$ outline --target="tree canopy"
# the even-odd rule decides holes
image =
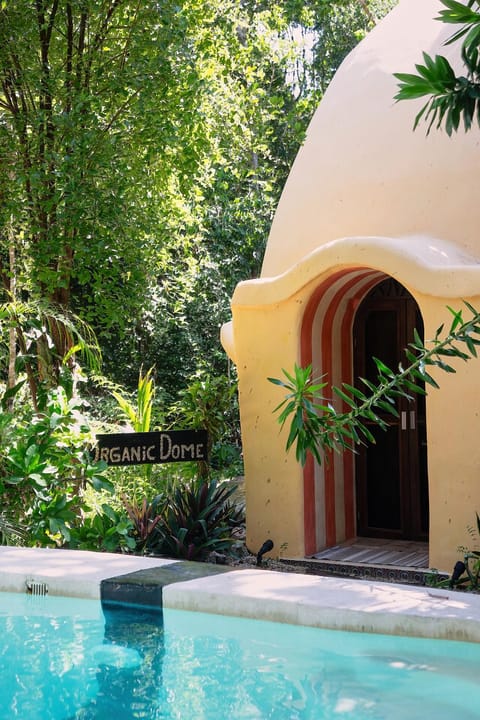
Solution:
[[[268,3],[233,0],[134,2],[130,0],[21,0],[0,3],[0,272],[4,289],[23,298],[38,298],[69,308],[95,327],[109,370],[125,381],[134,380],[143,358],[180,386],[202,358],[217,369],[226,369],[218,338],[219,325],[228,317],[229,297],[238,281],[258,274],[274,209],[311,115],[343,57],[395,2],[384,0],[337,0],[327,3],[306,2]]]
[[[258,275],[274,209],[311,117],[343,57],[393,4],[395,0],[289,0],[282,2],[251,0],[0,0],[0,496],[0,541],[125,551],[153,548],[190,557],[230,543],[230,530],[239,517],[224,488],[216,488],[212,473],[227,466],[241,473],[234,375],[220,346],[219,328],[230,315],[229,301],[237,281]],[[100,428],[150,428],[172,424],[208,428],[212,452],[209,466],[186,468],[179,478],[171,471],[101,467],[88,450]],[[89,367],[93,381],[85,392],[82,365]]]

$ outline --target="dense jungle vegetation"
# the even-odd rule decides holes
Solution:
[[[281,3],[244,0],[143,0],[1,0],[0,5],[0,448],[1,535],[4,542],[202,557],[230,546],[230,530],[243,519],[225,479],[241,473],[241,446],[235,400],[235,367],[230,367],[219,341],[220,325],[229,319],[229,301],[236,283],[258,275],[274,210],[311,116],[342,59],[396,0],[287,0]],[[207,427],[213,445],[209,465],[186,464],[108,468],[92,461],[88,450],[97,432],[115,432],[121,427],[139,430]]]

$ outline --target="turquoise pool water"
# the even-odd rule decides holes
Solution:
[[[237,720],[254,719],[291,720],[470,720],[480,718],[480,644],[428,640],[323,630],[165,609],[163,616],[133,609],[102,610],[97,601],[51,597],[41,598],[0,592],[0,718],[30,720],[130,720],[138,718],[173,720]]]

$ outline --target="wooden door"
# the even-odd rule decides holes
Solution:
[[[411,403],[400,398],[397,405],[399,419],[387,414],[388,428],[385,432],[373,424],[369,427],[377,442],[361,448],[356,458],[357,534],[362,536],[424,540],[428,537],[428,494],[425,398],[418,394]],[[417,304],[405,288],[391,278],[374,287],[358,308],[354,328],[354,371],[358,387],[366,388],[357,378],[364,377],[373,382],[378,382],[374,356],[396,371],[400,362],[405,363],[403,351],[413,339],[414,328],[423,339],[423,324]]]

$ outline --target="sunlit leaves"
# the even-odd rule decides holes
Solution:
[[[273,378],[268,378],[270,382],[287,390],[287,394],[284,400],[275,408],[274,412],[280,411],[278,419],[282,427],[289,417],[291,423],[286,447],[288,451],[292,445],[296,442],[296,458],[304,465],[306,461],[307,451],[311,451],[319,462],[321,462],[320,453],[316,440],[322,429],[321,412],[328,414],[335,411],[326,405],[322,393],[327,383],[312,380],[311,373],[311,367],[303,368],[295,365],[293,375],[284,370],[286,381]]]
[[[140,369],[136,397],[136,405],[115,389],[111,392],[117,402],[118,406],[131,428],[133,432],[149,432],[151,423],[152,410],[155,392],[154,381],[152,376],[153,372],[153,368],[151,368],[145,373]]]
[[[212,366],[225,368],[226,360],[219,342],[219,326],[228,318],[231,293],[239,281],[259,274],[274,210],[309,121],[333,73],[364,32],[394,4],[394,0],[333,0],[329,2],[256,2],[233,0],[187,0],[183,3],[121,0],[110,3],[47,1],[41,3],[53,23],[47,65],[42,65],[35,2],[20,0],[0,6],[0,75],[4,88],[13,88],[15,97],[0,96],[0,163],[10,170],[0,176],[0,226],[12,217],[17,242],[18,290],[48,297],[71,307],[95,328],[107,356],[107,370],[133,385],[139,364],[155,365],[173,388],[184,383],[201,358],[207,357]]]
[[[424,64],[415,65],[418,74],[398,73],[393,74],[399,81],[399,90],[395,96],[396,100],[416,99],[422,97],[429,97],[428,101],[421,109],[415,118],[414,129],[422,119],[427,120],[427,135],[433,126],[437,129],[443,125],[448,135],[458,130],[462,121],[465,131],[469,131],[475,119],[480,126],[480,66],[479,57],[480,35],[480,5],[475,0],[471,0],[465,4],[456,0],[440,0],[446,9],[440,11],[438,19],[445,23],[460,24],[464,26],[452,35],[446,44],[451,44],[462,40],[461,53],[467,73],[466,76],[457,76],[447,59],[441,55],[437,55],[433,58],[424,51],[423,56]],[[473,6],[479,8],[474,11]]]
[[[293,373],[282,370],[286,380],[268,378],[270,382],[288,392],[285,398],[274,410],[282,427],[289,421],[290,425],[286,446],[287,451],[295,444],[297,461],[305,465],[309,451],[320,464],[325,451],[355,450],[355,445],[375,441],[368,424],[373,424],[386,431],[389,422],[379,411],[398,417],[397,399],[402,398],[410,402],[415,394],[425,395],[425,385],[438,389],[439,384],[429,371],[431,367],[449,373],[456,373],[455,367],[443,358],[449,358],[464,362],[477,357],[477,348],[480,344],[480,313],[469,303],[465,302],[466,308],[473,317],[465,321],[462,310],[458,311],[448,308],[453,317],[448,333],[442,340],[443,325],[437,329],[434,339],[425,345],[417,332],[405,353],[410,363],[405,369],[400,365],[396,372],[374,357],[379,380],[376,385],[364,378],[359,378],[367,388],[366,392],[346,383],[339,387],[329,388],[330,398],[326,396],[327,382],[323,378],[319,381],[312,378],[312,367],[301,368],[295,365]],[[346,412],[336,408],[343,403],[349,408]]]

